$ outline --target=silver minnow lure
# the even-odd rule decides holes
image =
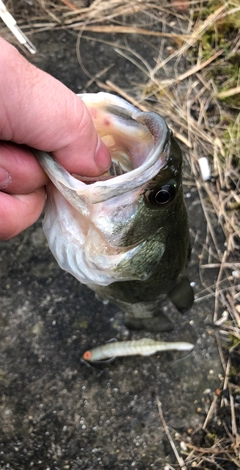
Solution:
[[[173,350],[184,351],[188,351],[192,350],[194,346],[192,343],[184,342],[167,342],[152,340],[154,339],[143,338],[143,339],[131,341],[114,342],[110,342],[102,346],[97,347],[84,353],[83,358],[87,361],[91,362],[104,360],[112,357],[127,356],[137,355],[148,356],[160,351],[168,351]]]

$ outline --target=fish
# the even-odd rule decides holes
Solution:
[[[154,112],[143,112],[120,97],[104,92],[77,95],[86,105],[92,117],[97,133],[108,147],[112,162],[109,172],[94,178],[69,173],[48,153],[36,150],[35,155],[51,181],[47,186],[47,198],[43,228],[50,248],[61,268],[67,271],[94,291],[99,299],[105,302],[112,302],[125,312],[125,325],[131,329],[159,332],[174,329],[174,323],[163,313],[161,305],[166,296],[182,314],[191,307],[194,299],[193,290],[185,274],[185,270],[191,251],[190,245],[188,219],[182,187],[182,153],[171,131],[162,117]]]
[[[103,346],[99,346],[90,350],[86,351],[83,355],[83,359],[89,362],[100,361],[115,357],[136,355],[149,356],[155,354],[156,352],[163,351],[177,350],[180,351],[191,351],[194,347],[193,343],[183,342],[170,342],[158,341],[151,339],[147,338],[143,338],[139,340],[122,341],[120,342],[109,342]]]

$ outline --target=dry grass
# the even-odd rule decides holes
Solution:
[[[114,39],[138,34],[140,38],[161,38],[160,48],[155,50],[155,65],[149,63],[147,58],[129,46],[127,41],[115,40],[112,44],[116,54],[122,55],[144,74],[145,80],[127,89],[122,88],[107,80],[100,82],[99,77],[90,77],[89,83],[96,82],[101,89],[117,93],[145,111],[155,111],[164,116],[185,148],[191,171],[191,177],[186,177],[188,185],[196,185],[207,223],[208,233],[204,250],[210,254],[206,263],[200,260],[200,271],[204,286],[204,273],[210,269],[219,269],[215,286],[206,286],[207,295],[215,295],[215,308],[213,322],[218,330],[217,339],[224,372],[219,390],[206,406],[206,418],[201,430],[183,437],[181,447],[184,458],[180,457],[183,468],[225,469],[227,461],[238,469],[240,440],[237,428],[240,419],[239,398],[240,376],[239,368],[240,320],[240,264],[239,260],[240,238],[240,163],[239,155],[240,141],[240,86],[239,63],[240,37],[238,32],[240,27],[240,0],[191,1],[189,10],[183,14],[173,10],[169,1],[123,0],[94,0],[89,7],[83,6],[84,2],[76,0],[39,0],[30,5],[27,1],[5,1],[25,35],[57,28],[68,28],[78,33],[78,55],[81,64],[80,44],[83,37],[89,41],[92,37],[109,45],[109,36],[102,36],[115,33]],[[211,168],[211,180],[202,181],[198,160],[202,156],[207,157]],[[12,39],[6,28],[2,28],[2,34],[10,40]],[[224,239],[219,242],[219,225]]]

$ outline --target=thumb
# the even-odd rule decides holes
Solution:
[[[52,152],[55,158],[70,172],[94,176],[103,173],[110,165],[110,158],[108,150],[97,134],[90,115],[83,101],[59,81],[31,64],[12,46],[0,37],[0,140],[12,141],[18,144],[24,144],[45,151]]]

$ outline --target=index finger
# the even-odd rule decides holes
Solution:
[[[45,151],[52,152],[55,158],[70,172],[94,176],[103,173],[110,166],[110,159],[108,151],[105,145],[98,136],[95,129],[90,115],[83,101],[60,82],[51,76],[32,65],[12,46],[0,37],[0,140],[12,141],[19,144],[24,144]]]

